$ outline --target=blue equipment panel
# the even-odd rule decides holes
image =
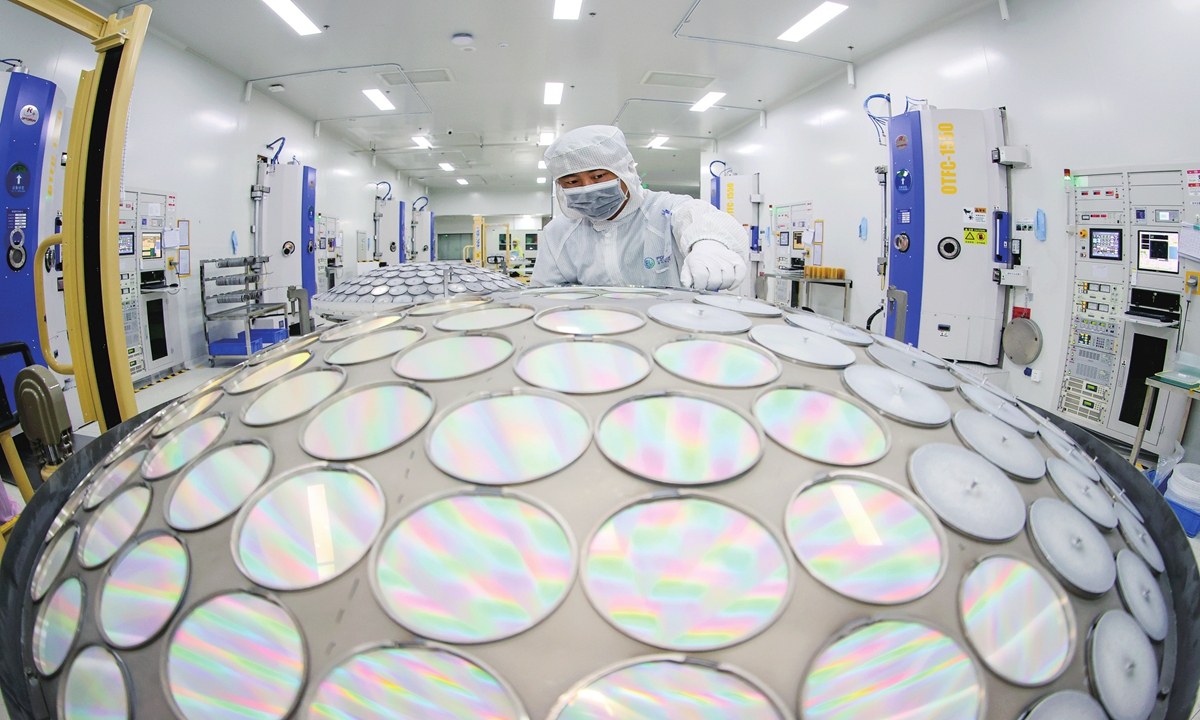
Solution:
[[[302,284],[310,298],[317,293],[315,252],[316,248],[315,230],[316,222],[315,204],[316,200],[316,168],[305,166],[303,170],[302,201],[301,205],[303,216],[301,223],[302,234],[301,245],[304,250],[301,255],[302,265]]]
[[[0,325],[0,342],[20,341],[30,346],[35,363],[45,364],[38,332],[33,273],[40,270],[34,267],[33,258],[39,243],[39,218],[44,160],[56,88],[52,82],[23,73],[11,73],[0,122],[0,154],[5,180],[0,202],[3,206],[3,243],[4,262],[0,262],[0,296],[4,301],[4,318]],[[16,373],[23,365],[18,356],[11,356],[0,369],[8,399],[15,406],[13,387]]]
[[[993,246],[994,259],[996,263],[1007,264],[1011,263],[1013,256],[1011,244],[1011,214],[1004,211],[994,211],[992,216],[993,224],[994,248]]]
[[[429,230],[428,245],[430,253],[430,261],[436,260],[435,254],[436,244],[436,238],[434,228],[434,213],[431,211],[429,215]],[[417,243],[417,238],[414,238],[414,243]]]
[[[892,208],[891,219],[892,237],[889,250],[889,284],[907,293],[907,317],[903,341],[916,347],[919,338],[924,265],[925,207],[924,161],[920,111],[913,111],[890,118],[888,127],[890,139],[892,178],[890,193]],[[895,337],[895,312],[889,307],[887,323],[887,335]]]
[[[398,202],[399,224],[399,234],[398,241],[399,255],[398,259],[399,263],[404,263],[408,261],[407,254],[407,250],[405,242],[406,235],[405,226],[405,202]]]

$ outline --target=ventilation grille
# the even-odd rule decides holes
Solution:
[[[693,88],[704,88],[711,84],[716,78],[711,76],[655,71],[650,71],[641,79],[641,84]]]
[[[387,84],[393,86],[406,85],[405,74],[413,84],[440,83],[454,82],[454,78],[450,70],[443,68],[439,69],[413,70],[402,73],[397,71],[378,74],[381,80]]]

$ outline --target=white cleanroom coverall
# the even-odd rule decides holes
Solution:
[[[643,189],[622,132],[613,126],[586,126],[569,132],[550,146],[544,156],[552,176],[560,213],[544,228],[531,284],[537,286],[569,284],[608,286],[689,287],[714,290],[740,286],[745,275],[749,244],[748,232],[731,216],[696,198]],[[611,220],[594,220],[571,208],[557,180],[564,176],[596,169],[609,170],[622,180],[630,198],[618,216]]]

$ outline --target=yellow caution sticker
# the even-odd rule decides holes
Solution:
[[[988,230],[979,228],[964,228],[964,233],[963,240],[964,244],[979,245],[986,245],[988,242]]]

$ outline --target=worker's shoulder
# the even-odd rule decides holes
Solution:
[[[695,200],[694,197],[662,191],[643,190],[644,194],[643,205],[659,204],[672,205],[676,205],[690,201]]]
[[[658,209],[663,208],[673,210],[689,203],[696,203],[705,204],[693,197],[671,192],[667,192],[647,190],[646,195],[642,201],[643,208],[652,209]]]
[[[579,224],[581,220],[568,218],[562,214],[558,214],[549,221],[543,228],[543,234],[550,235],[559,235],[567,233]]]

